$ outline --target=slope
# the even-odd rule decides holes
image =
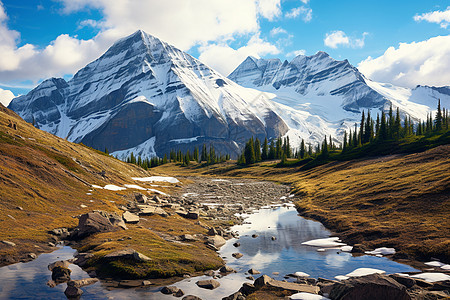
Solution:
[[[47,231],[66,226],[70,228],[77,225],[79,215],[94,210],[122,213],[119,208],[133,199],[137,190],[132,188],[117,190],[103,189],[99,186],[114,185],[122,187],[126,184],[137,184],[131,177],[145,177],[152,174],[133,165],[124,163],[105,154],[82,145],[72,143],[35,128],[7,108],[0,106],[0,207],[2,213],[0,217],[0,241],[7,241],[17,244],[0,243],[0,266],[20,261],[29,260],[34,256],[29,253],[39,253],[51,251],[56,248],[48,242],[55,242]],[[205,233],[206,229],[176,215],[165,218],[158,216],[151,216],[141,222],[151,222],[153,231],[132,224],[128,225],[128,230],[102,234],[90,237],[89,242],[103,248],[104,253],[127,247],[132,247],[153,259],[156,264],[163,262],[160,266],[150,267],[159,270],[161,276],[199,269],[219,266],[221,262],[214,251],[209,249],[202,243],[186,246],[175,245],[158,236],[155,231],[165,232],[170,231],[177,233],[182,228],[189,228],[183,233]],[[165,184],[168,188],[157,188],[170,194],[176,188],[174,184]],[[132,239],[122,242],[118,241],[124,234]],[[114,241],[105,243],[105,236]],[[205,253],[201,260],[198,257],[198,253]],[[149,191],[148,196],[156,194]],[[84,247],[82,242],[78,247]]]

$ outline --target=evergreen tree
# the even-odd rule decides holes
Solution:
[[[278,138],[276,142],[276,146],[275,151],[276,151],[275,156],[276,159],[281,159],[282,151],[282,139],[280,138]]]
[[[322,146],[322,152],[320,153],[320,157],[323,159],[325,159],[329,157],[329,151],[327,143],[327,140],[325,136]]]
[[[365,114],[363,109],[362,113],[360,125],[360,129],[358,138],[359,140],[358,144],[361,145],[364,143],[363,138],[364,131],[365,119]]]
[[[387,130],[388,136],[388,138],[393,138],[394,136],[394,120],[392,104],[391,103],[388,118],[389,118]]]
[[[399,109],[397,106],[395,121],[394,120],[393,133],[393,137],[398,140],[400,137],[401,130],[401,126],[400,115]]]
[[[384,111],[382,111],[380,123],[380,128],[379,132],[378,137],[380,141],[385,141],[388,137],[388,130],[386,122],[386,117]]]
[[[377,116],[375,128],[375,132],[374,134],[375,138],[378,138],[379,137],[380,125],[380,118],[378,113],[377,112]]]
[[[257,162],[261,161],[262,159],[261,151],[261,147],[260,142],[258,138],[256,138],[255,141],[254,149],[255,153],[255,158]]]
[[[300,147],[300,150],[299,155],[301,159],[305,158],[306,151],[304,139],[302,139]]]
[[[162,164],[166,164],[168,161],[167,154],[164,154],[164,155],[163,159]]]
[[[289,137],[286,137],[286,141],[285,142],[286,146],[285,147],[285,151],[284,151],[286,155],[287,158],[291,158],[292,156],[292,149],[291,149]]]
[[[197,146],[194,148],[193,159],[194,161],[198,161],[199,159],[199,149]]]
[[[313,153],[312,144],[309,144],[308,151],[308,156],[311,157],[312,157]]]
[[[272,160],[276,158],[276,151],[274,143],[275,143],[274,140],[272,140],[269,147],[269,153],[268,157],[271,161]]]
[[[443,119],[441,110],[440,99],[438,101],[438,105],[436,114],[435,123],[435,130],[438,131],[442,130],[442,126],[443,122],[442,121]]]
[[[345,130],[343,140],[343,144],[342,153],[346,152],[347,150],[347,133]]]
[[[205,144],[203,144],[202,148],[201,157],[200,161],[205,161],[209,160],[207,158],[207,149]]]
[[[269,150],[267,136],[264,141],[262,149],[261,158],[263,161],[267,160],[269,156]]]
[[[245,148],[244,153],[246,164],[252,164],[256,162],[256,158],[254,149],[254,145],[253,136],[248,143],[247,141]]]

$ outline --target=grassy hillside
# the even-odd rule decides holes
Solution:
[[[109,184],[121,186],[125,184],[136,184],[130,177],[143,177],[153,175],[136,166],[124,163],[100,152],[78,144],[71,143],[35,128],[24,121],[13,112],[0,105],[0,212],[0,240],[10,241],[18,245],[13,247],[0,243],[0,265],[8,264],[27,257],[29,252],[38,253],[52,250],[48,243],[51,238],[47,231],[60,227],[75,227],[78,221],[75,216],[97,209],[121,213],[118,207],[134,197],[134,191],[129,189],[117,192],[100,189],[92,189],[91,184],[102,186]],[[130,225],[128,230],[97,235],[86,241],[86,247],[101,255],[127,247],[132,247],[155,260],[142,271],[149,273],[157,269],[161,277],[219,266],[222,262],[215,253],[200,242],[182,246],[172,244],[159,236],[170,231],[171,234],[196,233],[206,233],[206,229],[178,216],[174,215],[167,218],[156,216],[148,217],[143,225],[151,224],[152,230],[147,226]],[[169,188],[157,188],[170,194],[176,187],[172,184]],[[127,237],[126,241],[117,241]],[[205,253],[203,257],[197,253]]]
[[[229,163],[205,167],[199,166],[181,167],[170,164],[157,167],[158,171],[173,174],[190,174],[257,178],[292,184],[293,190],[299,197],[296,204],[302,215],[322,221],[329,228],[337,232],[347,243],[362,243],[371,248],[382,246],[394,247],[412,258],[422,258],[437,257],[449,261],[450,257],[450,223],[448,219],[450,212],[450,145],[443,145],[423,152],[411,154],[401,154],[341,162],[337,161],[317,166],[306,171],[300,166],[278,167],[276,162],[265,162],[246,167],[242,167]]]

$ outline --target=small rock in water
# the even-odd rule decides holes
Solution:
[[[210,280],[201,280],[196,282],[196,283],[199,287],[212,290],[220,286],[220,283],[217,281],[213,279],[208,279]]]
[[[161,289],[161,293],[166,294],[174,294],[178,292],[179,290],[180,289],[174,286],[166,286]]]
[[[172,294],[176,297],[181,297],[185,294],[183,290],[181,289],[179,289],[176,293]]]
[[[196,296],[192,295],[188,295],[184,297],[183,296],[182,300],[202,300],[202,299]]]
[[[252,275],[255,275],[260,274],[260,271],[256,270],[252,268],[248,270],[248,273]]]
[[[260,235],[257,234],[252,234],[252,238],[256,238]]]
[[[232,256],[237,259],[241,258],[242,256],[243,258],[243,254],[239,253],[233,253]]]
[[[235,247],[239,247],[241,244],[238,242],[236,242],[232,245]]]
[[[234,269],[227,265],[224,266],[219,269],[219,272],[224,273],[230,273],[235,271]]]
[[[273,241],[275,241],[277,238],[274,236],[272,236],[271,239]]]
[[[84,292],[80,289],[76,287],[72,286],[67,286],[67,287],[64,293],[65,294],[67,298],[71,299],[76,298],[76,299],[80,297],[83,293]]]
[[[247,276],[246,279],[254,281],[255,280],[253,276]]]
[[[71,270],[67,268],[61,267],[54,267],[52,270],[52,278],[56,283],[60,283],[69,281],[70,279]]]

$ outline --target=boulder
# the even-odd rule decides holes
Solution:
[[[179,289],[176,293],[172,294],[176,297],[180,297],[184,296],[185,293],[184,292],[182,289]]]
[[[208,231],[208,233],[206,233],[210,236],[213,236],[218,235],[217,230],[213,227],[211,227]]]
[[[122,217],[126,224],[127,223],[135,224],[139,222],[139,216],[135,214],[131,213],[128,211],[127,211],[123,213]]]
[[[252,268],[247,271],[247,272],[252,275],[255,275],[260,274],[260,271],[256,270]]]
[[[236,292],[226,297],[222,298],[222,300],[245,300],[245,296],[240,292],[238,292],[240,291]]]
[[[143,286],[143,281],[141,280],[122,280],[118,282],[118,286],[124,288],[133,288]]]
[[[188,234],[184,234],[180,236],[181,240],[184,241],[194,241],[198,240],[192,235]]]
[[[159,215],[165,217],[169,216],[168,215],[166,211],[165,213],[165,210],[161,208],[156,206],[146,205],[138,205],[139,211],[139,215],[146,215],[150,216],[155,215]]]
[[[56,283],[60,283],[69,281],[70,279],[71,270],[67,268],[57,266],[52,269],[52,280],[56,282]]]
[[[66,291],[65,289],[64,293],[68,299],[79,299],[83,293],[84,292],[80,289],[74,286],[67,286]]]
[[[258,289],[266,285],[271,281],[273,280],[272,278],[266,275],[263,275],[261,276],[255,280],[254,285],[254,286],[258,288]]]
[[[55,267],[59,267],[67,269],[69,268],[70,262],[66,260],[62,261],[61,259],[61,261],[57,261],[52,263],[48,265],[48,270],[52,272]]]
[[[243,258],[243,254],[239,253],[233,253],[232,256],[237,259],[241,258],[242,256]]]
[[[229,266],[227,265],[223,266],[219,269],[219,272],[224,273],[228,273],[235,272],[235,270]]]
[[[133,249],[124,249],[126,250],[115,251],[111,253],[104,256],[104,259],[109,260],[128,259],[134,259],[135,261],[142,262],[151,261],[151,258],[148,257],[138,252]]]
[[[361,244],[356,244],[354,245],[353,246],[353,247],[351,251],[351,253],[359,253],[364,254],[367,249],[366,247],[365,247]]]
[[[208,279],[210,280],[201,280],[196,282],[197,286],[199,286],[199,287],[212,290],[220,286],[220,283],[217,281],[213,279]]]
[[[234,242],[236,243],[233,243],[234,248],[235,247],[239,247],[241,244],[238,242]]]
[[[189,295],[185,296],[181,299],[184,300],[202,300],[202,299],[196,296],[192,295]]]
[[[410,277],[402,276],[396,274],[392,274],[388,276],[390,277],[399,283],[403,285],[407,288],[410,288],[416,284],[416,280]]]
[[[372,299],[399,300],[410,300],[411,298],[407,292],[405,286],[404,286],[388,276],[381,274],[372,274],[370,275],[351,278],[334,284],[332,289],[330,292],[329,297],[334,300]]]
[[[70,233],[69,232],[67,228],[57,228],[50,231],[50,234],[54,235],[60,238],[60,239],[64,239],[68,237]]]
[[[199,212],[197,211],[189,211],[186,216],[186,218],[191,219],[198,219],[199,217]]]
[[[118,226],[114,226],[109,219],[102,214],[98,212],[90,212],[80,216],[78,225],[75,229],[71,237],[77,239],[83,238],[95,233],[113,231],[118,229]]]
[[[166,294],[168,295],[177,293],[179,290],[180,289],[175,286],[166,286],[161,289],[161,293]]]
[[[245,282],[241,287],[239,290],[244,296],[246,296],[255,292],[258,289],[253,284]]]
[[[69,286],[73,286],[79,288],[81,287],[90,285],[95,283],[99,281],[97,278],[83,278],[85,279],[73,280],[69,281],[67,284]]]
[[[149,201],[148,200],[147,196],[144,195],[140,193],[139,193],[135,195],[135,198],[138,203],[142,203],[145,204]]]
[[[215,247],[215,248],[219,248],[225,245],[226,241],[222,236],[216,235],[215,236],[209,237],[208,236],[207,243],[208,244],[209,244]]]

